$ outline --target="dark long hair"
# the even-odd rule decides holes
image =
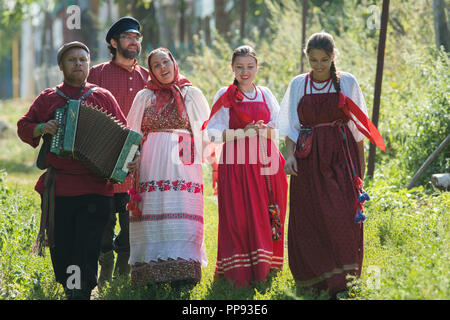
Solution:
[[[305,51],[304,50],[305,54],[308,54],[310,50],[315,49],[323,50],[331,57],[333,56],[330,69],[333,85],[337,93],[341,92],[340,83],[340,77],[337,71],[335,62],[335,58],[337,55],[338,51],[337,51],[333,37],[329,34],[325,32],[320,32],[312,35],[308,40]]]
[[[257,64],[257,59],[256,52],[251,46],[247,45],[243,45],[235,49],[233,52],[231,63],[233,65],[236,58],[242,56],[249,56],[254,58]],[[238,82],[235,78],[233,84],[238,86]]]

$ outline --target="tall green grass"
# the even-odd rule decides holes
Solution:
[[[431,194],[425,192],[423,186],[409,190],[397,187],[388,181],[380,179],[368,187],[372,200],[367,203],[366,210],[369,218],[365,224],[365,252],[362,278],[355,282],[357,294],[354,298],[363,299],[448,299],[450,295],[449,277],[450,273],[449,261],[450,237],[450,195],[446,192],[436,191]]]
[[[16,183],[21,185],[25,183],[29,185],[34,184],[37,178],[40,174],[40,170],[38,170],[34,164],[38,153],[38,149],[34,149],[21,141],[17,134],[17,122],[21,116],[25,114],[31,104],[31,101],[21,100],[8,100],[4,101],[0,100],[0,120],[7,124],[7,129],[2,133],[0,133],[0,168],[8,172],[10,176],[8,182],[12,184]]]
[[[410,190],[399,188],[385,180],[380,180],[367,188],[372,198],[366,206],[367,220],[365,224],[365,253],[362,277],[358,279],[348,279],[353,286],[351,298],[358,299],[446,299],[450,298],[449,273],[449,218],[450,196],[444,192],[437,192],[430,195],[421,187]],[[48,252],[45,258],[28,254],[38,230],[39,206],[39,198],[30,188],[12,187],[5,183],[6,177],[2,173],[0,184],[0,299],[62,299],[63,295],[60,285],[54,283],[52,267]],[[270,276],[267,283],[262,283],[250,288],[235,289],[223,279],[214,282],[214,274],[217,238],[217,205],[210,186],[210,173],[205,169],[205,240],[209,264],[203,271],[202,281],[194,287],[179,290],[168,285],[150,284],[146,287],[132,288],[129,279],[123,278],[116,279],[103,290],[94,292],[95,299],[193,299],[197,300],[212,299],[258,299],[265,300],[288,299],[326,299],[330,297],[324,292],[321,297],[314,297],[309,293],[296,288],[288,267],[286,249],[283,270]]]

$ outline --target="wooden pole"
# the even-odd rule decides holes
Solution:
[[[15,99],[19,98],[19,85],[20,87],[19,78],[19,42],[17,38],[17,37],[13,39],[12,48],[12,74],[13,94],[13,98]]]
[[[426,170],[436,158],[439,154],[450,142],[450,133],[441,143],[438,147],[428,158],[422,165],[413,177],[407,187],[407,189],[409,189],[413,187],[416,183],[420,177]]]
[[[300,73],[304,73],[305,68],[304,63],[305,65],[304,59],[305,61],[305,54],[304,52],[306,39],[306,30],[307,10],[307,0],[303,0],[302,5],[302,31],[301,50]]]
[[[241,0],[240,3],[241,3],[240,12],[240,37],[242,41],[245,38],[246,34],[246,29],[245,31],[246,25],[247,7],[247,0]]]
[[[375,84],[374,101],[373,106],[372,121],[375,126],[378,127],[379,112],[381,91],[382,85],[382,81],[384,62],[385,45],[386,41],[387,28],[389,13],[389,0],[383,0],[382,8],[381,25],[379,41],[377,61],[377,67]],[[375,165],[375,161],[376,147],[374,144],[370,144],[369,152],[368,165],[368,170],[367,174],[369,177],[373,177]]]

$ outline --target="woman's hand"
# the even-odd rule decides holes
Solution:
[[[284,169],[286,174],[297,176],[298,171],[297,164],[297,160],[295,156],[294,151],[296,144],[296,143],[292,141],[289,137],[286,137],[285,141],[286,145],[286,160]]]
[[[217,186],[218,180],[218,171],[217,169],[213,169],[212,172],[212,181],[213,193],[214,195],[218,195],[218,184]]]
[[[130,172],[134,173],[139,171],[140,163],[140,153],[141,152],[137,151],[133,160],[127,164],[127,167]]]
[[[259,134],[263,137],[271,139],[272,135],[271,129],[272,130],[274,129],[270,127],[265,124],[263,120],[258,120],[255,125],[257,128],[258,134]]]
[[[246,124],[248,125],[244,128],[245,136],[248,137],[252,137],[257,135],[258,134],[259,126],[255,121],[250,122],[252,123]]]
[[[293,155],[289,155],[291,156],[287,157],[284,168],[285,173],[289,175],[292,175],[297,176],[298,172],[297,164],[297,160],[295,156]]]
[[[218,194],[218,166],[215,153],[214,151],[211,156],[213,160],[212,160],[211,164],[212,172],[212,182],[213,194],[216,195]]]
[[[359,157],[361,169],[361,179],[364,179],[366,166],[365,155],[364,144],[364,140],[359,141],[361,142],[357,142],[358,155]]]

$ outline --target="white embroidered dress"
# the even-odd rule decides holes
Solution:
[[[185,260],[199,262],[204,268],[207,264],[207,258],[203,238],[204,219],[203,214],[204,208],[202,166],[201,161],[197,161],[193,164],[185,165],[178,156],[180,135],[191,133],[183,128],[173,130],[159,130],[149,132],[141,151],[140,178],[140,185],[145,191],[141,193],[142,199],[142,217],[130,217],[130,264],[155,262],[181,258]],[[206,139],[206,134],[199,132],[202,123],[209,118],[209,109],[207,101],[199,89],[192,87],[182,87],[181,91],[184,98],[189,120],[189,125],[194,134]],[[154,105],[156,98],[154,92],[148,89],[143,89],[136,95],[127,119],[129,125],[133,130],[141,132],[143,117],[155,115]],[[171,128],[169,123],[166,127]]]

